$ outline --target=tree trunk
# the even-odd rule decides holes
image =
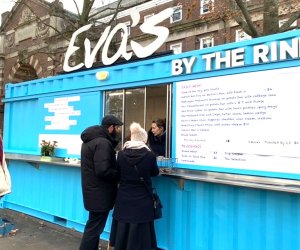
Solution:
[[[279,17],[278,19],[279,11],[279,5],[278,0],[264,0],[263,19],[263,35],[268,35],[278,33],[279,29]]]

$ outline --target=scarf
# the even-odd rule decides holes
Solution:
[[[125,142],[123,149],[138,149],[145,148],[149,151],[152,151],[149,148],[144,142],[140,141],[129,141]]]

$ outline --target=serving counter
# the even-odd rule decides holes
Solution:
[[[299,181],[290,180],[199,171],[177,168],[173,165],[160,168],[161,175],[153,179],[153,183],[157,190],[163,203],[163,218],[155,222],[159,248],[167,250],[222,249],[278,249],[276,248],[260,248],[257,239],[263,237],[270,245],[273,241],[273,237],[277,237],[285,230],[284,241],[296,245],[300,245],[299,238],[293,236],[299,233],[299,219],[298,212],[300,208],[300,186]],[[12,179],[12,193],[6,196],[2,201],[2,207],[25,213],[82,232],[88,215],[83,206],[81,193],[80,162],[74,163],[68,163],[62,158],[54,158],[49,162],[42,161],[40,156],[21,154],[5,153]],[[101,238],[108,241],[111,222],[110,216]],[[266,229],[263,225],[266,221],[273,221]],[[238,240],[234,237],[238,232]],[[250,231],[255,233],[249,234]]]
[[[181,188],[184,188],[184,180],[189,180],[222,184],[261,189],[295,193],[300,193],[300,181],[296,180],[286,179],[272,178],[256,176],[243,175],[222,173],[216,172],[202,171],[178,168],[177,169],[172,162],[170,167],[166,166],[160,168],[160,175],[170,177],[178,180]],[[42,164],[49,164],[58,166],[71,167],[80,167],[80,161],[74,161],[58,157],[51,157],[51,161],[43,161],[40,156],[31,155],[23,154],[18,154],[6,153],[6,159],[8,160],[25,161],[33,166],[38,168]]]

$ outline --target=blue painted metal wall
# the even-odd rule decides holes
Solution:
[[[155,178],[154,183],[157,188],[163,202],[163,218],[156,221],[156,229],[159,246],[164,249],[173,250],[254,250],[294,250],[300,248],[300,218],[299,214],[300,208],[300,196],[296,194],[263,190],[186,180],[182,183],[177,179],[162,176]],[[9,161],[9,167],[13,183],[12,193],[6,196],[3,205],[8,208],[47,220],[82,232],[88,214],[83,208],[80,183],[80,169],[75,167],[65,167],[42,164],[37,168],[25,162],[15,161]],[[109,235],[111,219],[110,217],[102,237],[104,239],[108,239]]]
[[[158,242],[161,248],[171,250],[254,250],[291,250],[300,249],[300,219],[298,213],[300,206],[300,195],[294,194],[187,180],[183,182],[169,177],[159,177],[154,180],[164,204],[164,217],[156,222]],[[105,82],[98,81],[95,76],[99,69],[32,81],[14,85],[9,83],[6,87],[4,137],[5,152],[39,155],[38,140],[38,133],[48,133],[44,128],[44,118],[47,113],[43,106],[47,102],[59,97],[74,96],[80,96],[81,103],[76,107],[81,109],[81,116],[76,126],[72,127],[68,133],[77,134],[87,126],[99,123],[102,116],[103,106],[102,91],[114,89],[174,82],[192,79],[275,68],[296,66],[300,64],[298,60],[290,60],[249,67],[228,69],[208,72],[201,71],[201,65],[197,65],[195,72],[189,75],[171,76],[171,63],[173,59],[186,57],[199,54],[209,53],[215,50],[224,50],[236,47],[235,43],[205,50],[197,51],[100,69],[109,71],[111,77]],[[67,167],[50,164],[33,165],[25,161],[10,160],[8,164],[13,184],[12,193],[6,196],[2,202],[2,206],[26,213],[81,231],[87,218],[87,212],[83,209],[80,181],[80,169],[75,167]],[[282,40],[300,36],[299,31],[244,42],[239,44],[246,47],[255,44],[269,42],[275,39]],[[107,224],[103,238],[108,239],[111,217]],[[53,131],[59,134],[63,131]],[[63,157],[69,155],[59,155]]]

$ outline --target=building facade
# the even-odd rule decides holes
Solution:
[[[17,3],[10,12],[2,14],[3,21],[0,30],[0,97],[4,97],[4,87],[6,83],[17,83],[29,80],[51,76],[63,71],[62,65],[69,41],[61,34],[68,31],[69,27],[64,19],[55,15],[55,5],[43,0],[31,0],[24,3]],[[149,44],[155,37],[141,32],[140,27],[147,19],[167,8],[173,8],[174,12],[171,18],[163,21],[161,25],[169,28],[170,33],[166,42],[157,52],[171,51],[176,54],[192,50],[202,49],[226,43],[251,39],[240,27],[233,17],[234,10],[238,8],[235,4],[231,9],[225,9],[223,0],[159,0],[145,1],[141,4],[131,4],[132,0],[123,0],[124,6],[128,4],[135,7],[120,10],[116,18],[110,25],[113,26],[119,23],[125,23],[128,29],[129,39],[133,39],[143,45]],[[262,28],[262,6],[259,0],[247,0],[243,2],[250,12],[251,17],[258,29]],[[100,34],[112,16],[102,11],[96,23],[95,34]],[[290,9],[280,8],[280,21],[282,24],[291,13]],[[119,32],[114,39],[114,43],[110,50],[117,50],[122,40],[122,32]],[[138,24],[133,25],[131,15],[133,8],[141,14]],[[0,104],[0,125],[3,121],[3,104]],[[99,54],[94,62],[101,65]],[[282,6],[288,6],[289,1],[282,1]],[[297,29],[299,22],[295,21],[292,26]],[[94,47],[97,41],[97,36],[94,37]],[[129,44],[126,51],[131,51]],[[102,10],[96,8],[95,12]]]

